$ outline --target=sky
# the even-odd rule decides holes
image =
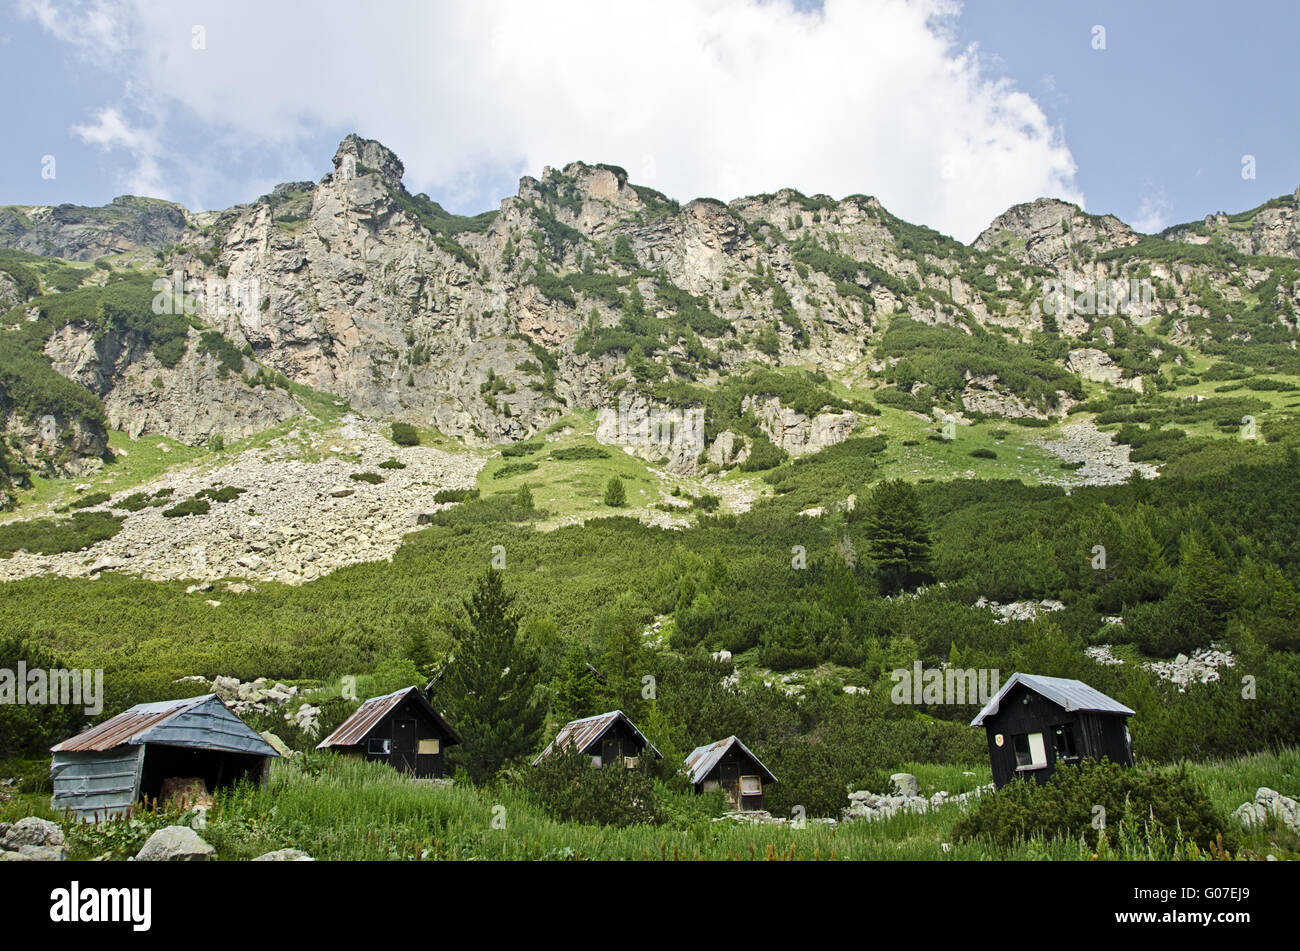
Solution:
[[[331,169],[337,142],[352,131],[390,146],[406,164],[405,185],[464,215],[494,208],[527,176],[577,160],[621,165],[633,179],[683,201],[702,196],[727,199],[793,186],[807,194],[874,194],[894,214],[970,242],[1007,207],[1043,196],[1062,198],[1151,232],[1218,211],[1242,211],[1300,186],[1300,129],[1296,122],[1300,3],[1282,2],[967,0],[390,0],[294,3],[259,0],[0,0],[0,129],[0,204],[102,204],[123,193],[163,197],[200,211],[250,201],[284,181],[316,180]]]

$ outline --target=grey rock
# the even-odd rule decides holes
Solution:
[[[205,861],[215,857],[215,849],[190,828],[183,826],[170,826],[159,830],[152,835],[134,858],[138,861]]]
[[[314,861],[313,857],[301,850],[291,848],[287,848],[266,853],[256,857],[250,861]]]
[[[11,826],[0,841],[0,848],[15,851],[25,846],[64,846],[65,838],[62,828],[48,820],[30,816],[19,820]]]

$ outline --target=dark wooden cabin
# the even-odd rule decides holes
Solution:
[[[386,762],[399,771],[419,777],[442,777],[445,772],[445,748],[462,742],[460,736],[432,706],[418,687],[412,686],[387,695],[366,700],[358,710],[318,745],[318,749],[335,749],[346,754],[362,756],[366,759]]]
[[[735,735],[714,743],[696,748],[686,758],[682,772],[687,773],[697,794],[721,787],[725,792],[734,811],[756,811],[764,809],[764,791],[766,784],[776,783],[776,777],[764,765]]]
[[[1127,718],[1136,712],[1080,681],[1015,673],[972,721],[972,725],[985,727],[994,783],[999,789],[1019,775],[1045,783],[1059,763],[1076,763],[1085,757],[1133,766]]]
[[[596,768],[619,763],[628,769],[637,766],[642,752],[648,749],[657,758],[662,760],[662,755],[636,727],[622,711],[614,710],[594,716],[569,722],[559,732],[556,737],[534,761],[533,766],[537,765],[554,750],[573,744],[584,754],[591,757]]]

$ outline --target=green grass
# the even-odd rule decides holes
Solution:
[[[990,480],[1013,479],[1038,485],[1046,474],[1060,475],[1059,459],[1033,443],[1040,439],[1051,439],[1056,433],[1055,427],[1041,428],[1021,427],[1002,419],[988,419],[969,425],[956,424],[953,439],[936,440],[929,438],[932,434],[942,435],[942,423],[934,420],[924,420],[909,412],[883,405],[881,416],[874,421],[879,430],[889,436],[888,449],[879,459],[881,478],[899,478],[911,481],[975,478]],[[980,449],[994,451],[994,459],[974,457],[970,452]]]
[[[558,822],[542,811],[522,791],[507,784],[489,789],[438,786],[404,777],[387,766],[325,754],[274,763],[267,788],[244,787],[219,794],[202,836],[216,847],[221,860],[245,859],[279,848],[301,848],[321,860],[449,859],[526,860],[941,860],[1024,859],[1091,860],[1093,848],[1070,839],[1034,840],[1005,849],[953,841],[952,825],[961,814],[959,805],[879,820],[829,824],[809,820],[805,826],[716,822],[683,789],[661,783],[660,792],[675,817],[663,825],[616,828]],[[1215,807],[1226,815],[1265,785],[1294,796],[1300,791],[1300,755],[1294,749],[1228,761],[1188,765],[1193,777],[1203,785]],[[25,794],[0,807],[0,820],[12,821],[26,814],[42,815],[66,825],[72,859],[89,859],[105,854],[120,860],[135,852],[153,830],[179,817],[145,813],[130,821],[83,827],[49,811],[48,794]],[[902,763],[898,769],[916,774],[922,793],[965,791],[988,781],[987,765],[941,767]],[[1242,834],[1242,850],[1251,857],[1297,858],[1295,836],[1267,829]],[[1138,830],[1113,830],[1118,844],[1108,857],[1141,859],[1152,846]]]
[[[632,510],[648,508],[661,499],[660,482],[645,461],[627,454],[618,447],[603,447],[594,439],[594,424],[588,413],[588,418],[569,417],[567,421],[576,428],[572,434],[540,445],[538,449],[521,457],[498,456],[489,460],[478,476],[478,485],[483,495],[516,491],[525,483],[532,489],[536,506],[549,514],[539,527],[548,527],[575,520],[619,514],[635,514]],[[602,495],[611,476],[619,476],[626,484],[628,506],[616,512],[603,504]],[[536,465],[536,470],[516,469],[520,462]],[[596,458],[564,458],[587,455]],[[503,471],[511,474],[499,476]]]

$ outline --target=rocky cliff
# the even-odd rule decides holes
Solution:
[[[110,426],[198,441],[216,433],[246,435],[298,410],[284,388],[248,385],[262,371],[336,395],[370,417],[416,421],[480,447],[527,438],[574,408],[616,413],[619,400],[637,399],[649,409],[680,412],[703,404],[699,393],[756,367],[812,367],[956,410],[1011,416],[1059,417],[1080,397],[1085,381],[1137,390],[1179,364],[1185,347],[1219,353],[1249,345],[1280,353],[1295,346],[1300,291],[1295,196],[1282,197],[1248,214],[1143,237],[1118,220],[1047,198],[1007,210],[970,247],[895,217],[870,196],[809,197],[788,189],[725,203],[705,197],[683,204],[630,181],[622,168],[578,162],[528,178],[494,211],[473,217],[452,216],[428,196],[405,190],[401,160],[380,143],[350,135],[338,146],[332,169],[317,182],[289,183],[246,205],[200,215],[145,199],[120,199],[103,209],[9,209],[0,214],[0,244],[81,261],[143,248],[159,250],[159,274],[184,274],[196,302],[183,361],[160,367],[143,339],[104,340],[87,324],[58,329],[42,346],[56,370],[101,397]],[[844,439],[858,420],[842,407],[783,408],[773,392],[754,391],[742,410],[778,448],[798,454]],[[735,463],[744,441],[726,426],[710,426],[711,441],[730,431],[728,446],[655,453],[680,472],[712,459]],[[247,360],[225,376],[198,344],[204,332],[216,332]],[[956,366],[945,382],[908,375],[934,358]],[[16,289],[0,282],[0,301],[17,302]]]

